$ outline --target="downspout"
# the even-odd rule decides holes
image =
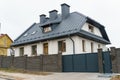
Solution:
[[[73,39],[71,38],[70,33],[68,36],[71,41],[72,41],[73,45],[73,54],[75,54],[75,43]]]
[[[70,33],[68,36],[71,41],[72,41],[73,45],[73,50],[72,61],[73,73],[75,71],[74,66],[74,61],[75,49],[75,43],[73,39],[71,38]]]
[[[16,55],[15,54],[14,50],[12,46],[10,46],[10,53],[11,57],[12,55]]]

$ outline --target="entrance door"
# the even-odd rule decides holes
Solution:
[[[44,43],[43,46],[43,53],[46,55],[48,55],[48,43]]]

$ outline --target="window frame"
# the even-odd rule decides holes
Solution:
[[[91,42],[91,53],[95,52],[94,51],[94,44],[95,43]]]
[[[24,56],[24,47],[20,47],[19,50],[19,56]]]
[[[88,24],[88,30],[92,33],[94,33],[94,26],[90,24]]]
[[[86,47],[85,44],[86,46],[85,40],[82,40],[82,51],[85,52],[86,52]]]
[[[48,43],[43,43],[43,54],[48,55],[48,50],[49,46]]]
[[[66,52],[66,41],[64,40],[60,40],[62,41],[58,41],[58,53]]]
[[[99,45],[98,43],[98,49],[102,48],[101,47],[100,43]]]
[[[37,45],[32,45],[31,48],[32,52],[31,55],[37,56]]]
[[[43,31],[44,33],[51,32],[52,31],[52,27],[50,26],[45,26],[44,28],[43,26]]]

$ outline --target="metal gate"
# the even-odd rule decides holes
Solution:
[[[98,72],[98,60],[97,53],[93,53],[89,54],[82,54],[68,55],[63,55],[62,59],[63,67],[63,72]]]
[[[63,72],[99,72],[98,61],[98,54],[96,53],[88,53],[84,54],[79,54],[65,55],[62,56],[62,66]],[[103,68],[105,73],[110,73],[111,71],[111,63],[110,56],[109,52],[103,52],[103,62],[104,60],[103,64]]]
[[[112,71],[112,66],[111,61],[110,52],[108,50],[107,52],[103,52],[103,67],[104,73],[111,73]]]

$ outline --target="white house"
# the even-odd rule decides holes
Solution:
[[[24,32],[13,42],[12,47],[14,48],[15,52],[15,56],[22,56],[27,54],[29,56],[34,56],[42,54],[48,55],[46,54],[56,54],[61,53],[64,55],[69,54],[73,54],[90,53],[97,52],[98,47],[99,48],[103,48],[103,50],[107,50],[106,45],[111,43],[106,33],[105,28],[104,26],[92,19],[80,13],[76,12],[74,12],[70,13],[70,6],[66,4],[62,4],[61,7],[61,14],[56,13],[58,12],[57,10],[53,10],[49,12],[49,18],[44,15],[45,14],[40,15],[40,23],[35,23],[31,26]]]

